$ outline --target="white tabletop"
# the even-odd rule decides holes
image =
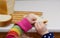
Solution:
[[[49,31],[54,32],[60,32],[60,0],[58,1],[16,1],[15,4],[15,8],[14,6],[16,12],[17,11],[38,11],[43,12],[44,16],[44,17],[48,19],[48,22],[47,27]],[[0,32],[7,32],[14,26],[12,25],[2,28],[0,26]],[[28,32],[32,31],[30,32],[35,32],[35,28],[34,27]]]
[[[8,32],[14,25],[15,24],[11,24],[5,27],[0,27],[0,32]]]

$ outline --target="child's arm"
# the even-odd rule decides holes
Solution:
[[[8,33],[6,38],[19,38],[23,32],[21,28],[17,25],[14,25],[10,30]]]
[[[32,26],[31,24],[35,23],[35,20],[38,18],[34,16],[36,15],[32,14],[30,14],[25,17],[20,21],[16,23],[17,24],[13,26],[13,29],[12,27],[8,33],[6,38],[19,38],[22,33],[25,32],[26,32],[33,27]],[[22,30],[23,32],[21,32]]]
[[[8,33],[6,38],[19,38],[20,36],[23,32],[27,32],[28,30],[32,28],[32,26],[28,19],[27,18],[23,18],[22,20],[16,23],[17,24],[13,26]]]
[[[53,33],[48,31],[46,27],[46,24],[42,22],[36,22],[35,25],[35,27],[37,31],[41,36],[42,34],[42,38],[54,38],[54,34]]]

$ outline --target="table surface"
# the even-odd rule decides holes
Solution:
[[[40,16],[42,15],[42,12],[37,12],[25,11],[15,11],[14,15],[13,13],[12,16],[13,14],[13,18],[12,22],[15,23],[22,19],[24,15],[32,13],[36,14]],[[8,32],[14,25],[15,24],[11,24],[8,26],[4,27],[0,27],[0,32]],[[50,26],[52,27],[47,26],[48,30],[51,32],[60,32],[60,27],[54,27]],[[36,32],[35,28],[33,27],[32,29],[27,32]]]

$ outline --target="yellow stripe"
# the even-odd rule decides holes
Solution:
[[[14,31],[18,33],[20,35],[21,34],[19,30],[17,28],[13,28],[9,31]]]

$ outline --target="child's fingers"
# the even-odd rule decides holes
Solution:
[[[45,27],[45,24],[42,22],[36,22],[36,24],[37,28],[41,28],[40,29]]]
[[[34,24],[36,23],[36,20],[31,22]]]
[[[35,27],[37,31],[39,28],[38,27],[38,23],[35,23]]]
[[[42,29],[42,27],[40,23],[38,22],[35,23],[35,28],[38,30]]]

